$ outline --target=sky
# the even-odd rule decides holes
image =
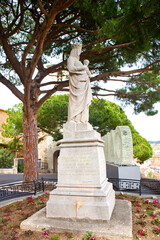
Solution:
[[[121,102],[114,99],[116,98],[113,97],[107,97],[106,100],[108,100],[117,104],[120,105],[125,112],[128,118],[132,123],[135,129],[139,132],[141,136],[145,138],[149,141],[159,141],[160,139],[160,113],[159,113],[154,116],[148,116],[143,113],[141,113],[137,115],[134,114],[133,106],[128,106],[124,108],[121,106]],[[6,109],[11,108],[16,104],[21,102],[20,101],[20,100],[14,96],[10,90],[1,83],[0,84],[0,109],[8,110]],[[122,83],[120,82],[112,82],[108,81],[107,86],[105,83],[105,88],[112,90],[115,89],[122,87]],[[57,58],[52,58],[48,57],[48,61],[52,64],[56,64],[61,61],[61,57]],[[135,66],[134,66],[130,68],[126,66],[125,67],[121,69],[125,71],[130,70],[135,68]],[[155,105],[156,109],[160,110],[160,103],[159,103]],[[23,92],[23,87],[21,86],[20,85],[19,90]],[[43,82],[48,81],[48,77],[43,80]],[[101,85],[103,88],[103,83],[102,85]],[[137,64],[136,69],[138,66]]]
[[[160,140],[160,114],[158,113],[157,115],[153,116],[147,116],[143,113],[141,113],[137,115],[133,114],[133,107],[129,106],[125,107],[127,108],[123,108],[127,116],[131,121],[135,129],[139,132],[141,136],[145,138],[149,141],[156,141]],[[15,104],[20,103],[20,100],[15,97],[10,90],[0,83],[0,109],[4,109],[5,110],[14,106]],[[107,97],[107,100],[113,101],[118,104],[120,105],[120,101],[116,101],[112,98],[108,99]],[[160,104],[156,104],[157,107],[155,108],[160,109]],[[21,87],[18,88],[22,91],[23,91],[22,85]]]

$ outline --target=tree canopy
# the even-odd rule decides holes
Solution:
[[[141,163],[153,156],[152,155],[152,149],[148,141],[139,134],[134,128],[131,122],[127,117],[123,110],[116,104],[106,100],[102,99],[98,100],[99,99],[94,98],[92,103],[90,107],[90,115],[89,122],[92,124],[93,128],[97,131],[103,136],[109,132],[109,131],[113,130],[118,126],[123,126],[125,125],[130,127],[132,133],[133,143],[134,157],[138,159]],[[43,104],[39,110],[38,115],[38,126],[40,130],[47,133],[52,136],[55,141],[62,139],[62,129],[63,125],[67,120],[68,99],[68,95],[64,94],[65,95],[55,95],[51,97]],[[12,108],[7,110],[9,117],[7,120],[7,123],[2,125],[4,129],[3,135],[7,137],[12,137],[15,143],[15,139],[19,139],[19,134],[23,134],[22,121],[22,104],[18,104]],[[14,144],[10,144],[10,146],[15,146]]]
[[[25,76],[32,78],[32,82],[30,92],[31,97],[34,98],[35,91],[38,91],[38,96],[45,92],[46,93],[37,104],[39,106],[51,95],[58,90],[65,90],[68,85],[68,81],[50,82],[41,84],[42,80],[50,73],[58,73],[66,68],[66,59],[71,48],[70,44],[77,40],[81,40],[83,44],[83,50],[82,59],[87,58],[90,60],[90,68],[94,71],[95,75],[90,81],[102,80],[107,83],[111,81],[122,81],[126,82],[126,87],[121,89],[114,89],[110,92],[108,88],[102,89],[98,83],[93,88],[96,95],[101,88],[101,95],[114,95],[121,99],[134,104],[136,112],[144,111],[148,114],[154,114],[158,112],[153,110],[154,104],[159,101],[159,85],[160,81],[159,76],[159,61],[160,20],[159,18],[160,2],[156,0],[134,0],[130,1],[126,0],[85,0],[81,1],[71,0],[56,0],[40,1],[30,0],[24,1],[2,0],[0,7],[1,18],[0,25],[0,49],[2,57],[0,68],[1,72],[0,77],[0,81],[12,90],[12,92],[24,102],[24,95],[17,90],[14,86],[16,84],[26,84]],[[46,68],[44,64],[48,62],[47,56],[52,57],[56,57],[61,56],[62,62]],[[120,71],[121,67],[126,65],[131,66],[138,63],[141,67],[138,69],[127,71]],[[50,84],[53,86],[52,90],[37,90]],[[34,78],[35,67],[39,70]]]
[[[82,41],[83,45],[83,51],[81,55],[81,60],[86,59],[90,59],[90,69],[94,72],[91,82],[93,82],[93,91],[94,95],[108,96],[113,95],[127,103],[134,103],[136,113],[143,111],[152,115],[158,113],[154,108],[154,104],[160,100],[159,88],[160,80],[159,76],[160,64],[160,53],[159,49],[160,33],[160,20],[159,16],[160,2],[156,0],[85,0],[81,1],[75,0],[8,0],[1,0],[0,9],[0,52],[1,56],[0,65],[0,82],[10,89],[14,95],[22,101],[24,105],[23,110],[23,126],[24,148],[24,181],[38,180],[38,165],[37,161],[38,157],[37,134],[37,115],[39,107],[52,95],[58,91],[68,91],[69,79],[63,77],[63,71],[66,70],[66,61],[70,51],[72,42]],[[107,84],[112,81],[117,82],[123,82],[127,85],[121,89],[109,89]],[[54,81],[45,79],[46,76],[51,73],[58,76]],[[126,71],[120,69],[126,65],[135,67]],[[60,57],[55,64],[51,64],[51,58]],[[16,87],[21,84],[25,87],[23,93]],[[105,87],[101,87],[101,81],[106,83]]]

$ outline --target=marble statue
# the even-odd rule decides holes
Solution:
[[[92,99],[92,94],[90,84],[90,80],[91,74],[88,67],[89,62],[88,60],[84,60],[84,66],[80,60],[79,60],[82,48],[82,44],[78,43],[76,43],[72,45],[72,49],[70,53],[70,55],[67,61],[67,67],[69,71],[69,98],[68,117],[68,121],[80,122],[84,123],[88,122],[89,118],[89,107],[91,103]]]

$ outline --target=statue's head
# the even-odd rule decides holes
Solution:
[[[87,59],[86,58],[83,62],[84,65],[88,66],[89,64],[89,60]]]
[[[70,54],[71,56],[79,58],[80,55],[82,50],[82,44],[79,42],[75,43],[74,43],[71,45],[72,49]]]

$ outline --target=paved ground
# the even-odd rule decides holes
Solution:
[[[23,180],[23,174],[19,173],[17,174],[0,174],[0,185],[5,184],[13,183],[14,182],[18,182]],[[51,178],[56,178],[56,174],[52,173],[48,174],[50,173],[46,174],[39,174],[39,178],[43,177],[44,178],[49,178],[53,179]]]

